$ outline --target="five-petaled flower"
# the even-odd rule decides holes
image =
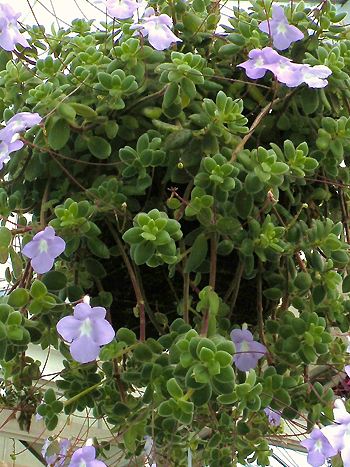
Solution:
[[[92,307],[86,303],[80,303],[74,307],[73,316],[67,316],[61,319],[57,324],[57,330],[64,340],[70,343],[70,352],[73,359],[80,363],[87,363],[96,360],[100,351],[100,347],[112,341],[115,335],[114,329],[105,318],[106,313],[106,309],[102,307]]]
[[[105,463],[99,460],[96,460],[96,449],[92,446],[84,446],[73,453],[69,466],[70,467],[107,467]]]
[[[133,24],[130,29],[135,29],[140,32],[144,36],[148,36],[149,43],[157,50],[163,50],[168,48],[173,43],[181,40],[175,36],[171,29],[173,26],[173,20],[166,14],[155,15],[154,9],[150,7],[146,9],[144,15],[141,20],[141,23]]]
[[[252,333],[248,330],[234,329],[230,334],[232,340],[235,345],[236,351],[233,360],[237,368],[242,371],[248,371],[255,368],[259,359],[265,355],[267,351],[266,347],[258,342],[254,341]]]
[[[293,42],[298,41],[304,38],[303,34],[298,28],[294,26],[289,24],[285,14],[284,10],[281,6],[277,5],[272,5],[272,17],[268,20],[262,21],[259,26],[260,30],[271,35],[274,47],[279,50],[284,50],[288,48]]]
[[[64,250],[66,245],[64,240],[60,237],[55,235],[55,230],[50,226],[49,226],[35,235],[32,240],[23,247],[22,252],[24,255],[31,259],[31,265],[35,272],[42,274],[48,272],[53,266],[55,258],[59,256]]]
[[[24,47],[30,47],[28,42],[21,34],[18,29],[17,22],[21,14],[20,12],[15,12],[10,4],[0,3],[0,47],[7,51],[12,51],[16,48],[16,44],[20,44]]]
[[[5,127],[0,130],[0,171],[5,163],[9,160],[9,154],[20,149],[24,146],[24,143],[19,139],[20,133],[40,123],[42,119],[38,113],[22,112],[15,115],[7,122]]]
[[[113,17],[120,20],[125,19],[132,18],[134,14],[140,6],[140,3],[136,0],[107,0],[106,5],[106,9],[108,14]]]
[[[308,450],[307,462],[314,467],[318,467],[323,465],[328,458],[337,455],[337,450],[333,448],[327,438],[319,428],[314,428],[310,435],[310,438],[303,440],[300,444]]]
[[[264,410],[265,413],[268,418],[269,422],[272,426],[279,426],[281,422],[281,413],[277,411],[273,410],[269,407],[266,407]]]
[[[315,88],[320,88],[324,87],[328,84],[326,78],[331,74],[331,70],[327,66],[321,65],[311,66],[308,64],[300,64],[294,63],[289,59],[280,55],[270,47],[266,47],[262,49],[254,49],[250,51],[248,55],[249,59],[237,66],[244,68],[248,77],[254,79],[262,78],[268,70],[275,75],[277,80],[289,87],[295,87],[305,83],[310,87]]]

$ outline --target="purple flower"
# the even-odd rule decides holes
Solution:
[[[59,256],[65,250],[65,241],[60,237],[55,235],[55,230],[50,226],[36,234],[30,242],[26,244],[22,250],[22,253],[26,256],[31,259],[31,265],[35,272],[42,274],[48,272],[53,266],[55,258]]]
[[[27,41],[20,33],[18,29],[17,22],[18,18],[20,17],[21,13],[16,13],[10,5],[6,4],[0,3],[0,47],[7,51],[13,51],[15,48],[17,43],[25,47],[31,47]]]
[[[101,307],[92,307],[86,303],[80,303],[74,307],[73,316],[67,316],[61,319],[57,324],[57,330],[64,340],[70,343],[70,351],[73,359],[81,363],[87,363],[96,360],[100,351],[100,347],[112,341],[115,335],[114,329],[105,318],[106,312],[105,308]]]
[[[331,70],[327,67],[323,65],[317,65],[312,67],[307,64],[298,64],[294,63],[289,59],[280,55],[276,51],[269,47],[261,49],[254,49],[248,53],[249,59],[237,66],[245,68],[247,76],[252,79],[257,79],[263,77],[267,71],[271,71],[276,77],[278,81],[290,87],[296,87],[305,82],[309,87],[316,88],[324,87],[328,84],[326,78],[331,74]]]
[[[251,332],[247,330],[234,329],[230,334],[232,340],[235,345],[236,351],[233,360],[237,368],[242,371],[248,371],[255,368],[259,359],[263,357],[266,354],[267,350],[265,346],[253,340],[253,336]]]
[[[333,412],[335,424],[329,425],[321,429],[322,433],[326,438],[330,444],[336,451],[340,451],[344,466],[350,466],[350,445],[349,441],[350,427],[350,415],[347,411],[342,400],[338,398],[334,403],[334,408]]]
[[[68,439],[64,439],[52,441],[50,439],[46,439],[42,448],[41,453],[45,460],[49,466],[62,467],[65,462],[65,458],[70,447],[72,443]]]
[[[327,458],[337,455],[337,450],[333,448],[325,436],[320,429],[314,428],[310,435],[310,438],[303,440],[300,444],[308,450],[307,462],[313,467],[317,467],[322,466],[325,462]]]
[[[75,451],[71,459],[70,463],[68,467],[107,467],[105,463],[96,459],[96,449],[92,446],[85,446]]]
[[[281,422],[281,413],[277,411],[272,410],[270,407],[268,407],[264,409],[264,411],[268,418],[270,424],[274,426],[279,426]]]
[[[7,143],[13,143],[18,140],[19,134],[20,133],[40,123],[42,119],[38,113],[24,112],[20,112],[12,117],[6,124],[5,128],[0,130],[0,140],[1,140]],[[24,144],[22,141],[18,141],[18,146],[15,150],[20,149]]]
[[[111,16],[121,20],[133,17],[134,13],[136,12],[140,5],[140,3],[136,0],[107,0],[106,5],[107,13]]]
[[[272,38],[274,47],[279,50],[284,50],[288,48],[293,42],[298,41],[304,38],[303,33],[299,29],[294,26],[289,24],[282,7],[278,5],[272,5],[272,18],[264,21],[260,23],[259,28],[261,31],[270,34]]]
[[[248,55],[249,60],[245,61],[237,66],[245,68],[247,76],[252,79],[257,79],[263,77],[268,69],[268,67],[273,64],[289,63],[291,61],[286,58],[281,56],[274,50],[270,47],[266,47],[262,49],[254,49],[250,51]]]
[[[328,83],[326,79],[331,73],[331,71],[328,67],[321,65],[317,65],[313,67],[307,64],[297,64],[290,62],[275,62],[277,63],[267,65],[266,68],[275,74],[278,81],[290,87],[295,87],[305,83],[312,88],[320,88],[325,87]]]
[[[135,29],[140,31],[144,36],[148,36],[149,43],[157,50],[163,50],[168,48],[173,42],[182,41],[175,36],[171,30],[173,23],[171,18],[167,14],[155,15],[154,8],[147,8],[141,20],[141,24],[135,24],[131,26],[131,29]]]

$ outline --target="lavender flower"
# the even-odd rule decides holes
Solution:
[[[350,446],[349,442],[350,426],[350,415],[347,411],[342,400],[338,398],[334,403],[334,408],[333,413],[335,424],[329,425],[321,429],[322,433],[326,438],[332,447],[336,452],[340,451],[344,466],[350,466]]]
[[[0,47],[7,51],[13,51],[15,48],[17,43],[25,47],[31,47],[27,41],[20,33],[17,25],[17,21],[21,14],[19,11],[17,14],[9,4],[0,3]]]
[[[42,274],[48,272],[53,266],[55,258],[59,256],[65,250],[65,241],[60,237],[55,235],[55,230],[50,226],[36,234],[30,242],[26,244],[22,250],[22,253],[26,256],[31,259],[31,265],[35,272]]]
[[[92,446],[86,446],[79,449],[73,454],[70,462],[69,467],[107,467],[105,463],[99,460],[96,460],[96,449]]]
[[[140,6],[139,2],[136,0],[107,0],[106,5],[107,13],[111,16],[120,20],[125,19],[131,18]]]
[[[253,340],[253,336],[249,330],[234,329],[230,334],[232,340],[235,345],[236,349],[236,353],[233,358],[233,360],[237,368],[242,371],[248,371],[255,368],[259,359],[263,357],[267,350],[265,346]]]
[[[171,18],[167,14],[155,15],[154,8],[147,8],[141,20],[141,23],[132,25],[130,29],[135,29],[142,33],[144,36],[148,36],[149,43],[157,50],[163,50],[168,48],[173,42],[182,41],[175,36],[171,30],[173,23]]]
[[[295,87],[305,83],[310,87],[315,88],[319,88],[324,87],[328,84],[326,78],[331,74],[331,70],[327,66],[321,65],[311,66],[307,64],[298,64],[294,63],[289,59],[280,55],[270,47],[266,47],[262,49],[254,49],[248,53],[249,59],[237,66],[245,68],[247,76],[253,79],[257,79],[263,77],[267,71],[271,71],[276,77],[278,81],[290,87]]]
[[[272,5],[272,18],[261,22],[259,28],[261,31],[271,35],[273,42],[274,47],[279,50],[284,50],[288,48],[293,42],[298,41],[304,38],[303,33],[299,29],[294,26],[289,24],[282,7],[278,5]]]
[[[62,467],[65,462],[65,458],[69,449],[71,445],[70,441],[68,439],[54,440],[46,439],[42,448],[41,453],[47,463],[48,466]]]
[[[0,139],[8,144],[13,143],[18,140],[20,133],[40,123],[42,119],[38,113],[24,112],[20,112],[12,117],[6,124],[5,128],[0,130]],[[25,144],[21,141],[18,141],[18,146],[16,150],[20,149]]]
[[[61,319],[57,325],[57,330],[64,340],[70,343],[70,351],[73,359],[81,363],[87,363],[93,361],[98,357],[100,350],[100,346],[107,344],[113,340],[115,333],[112,327],[105,318],[106,312],[105,308],[101,307],[92,307],[86,303],[80,303],[74,307],[74,312],[73,316],[67,316]]]
[[[270,47],[266,47],[262,49],[254,49],[250,51],[248,55],[249,59],[246,61],[238,65],[240,67],[245,68],[246,73],[249,78],[253,79],[257,79],[263,77],[269,69],[269,66],[275,64],[289,63],[291,61],[286,58],[281,56],[274,50]]]
[[[314,428],[310,435],[310,438],[303,440],[300,444],[308,450],[307,462],[313,467],[317,467],[321,466],[325,463],[326,459],[333,456],[337,454],[337,450],[334,449],[320,429]]]
[[[269,422],[272,426],[279,426],[281,422],[281,413],[277,411],[272,410],[270,407],[268,407],[264,409],[264,411],[268,418]]]

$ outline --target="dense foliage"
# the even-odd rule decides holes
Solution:
[[[13,152],[1,170],[0,207],[0,260],[10,264],[5,273],[9,286],[0,303],[0,358],[6,390],[0,401],[5,406],[19,409],[21,427],[28,427],[36,410],[44,418],[47,428],[54,431],[60,415],[91,408],[95,417],[104,419],[111,425],[111,443],[116,443],[133,465],[141,465],[146,435],[154,439],[151,455],[158,466],[187,466],[189,451],[195,465],[225,466],[256,460],[261,465],[269,465],[269,441],[278,440],[287,420],[299,432],[311,431],[315,424],[328,425],[333,421],[334,374],[345,380],[346,346],[344,339],[349,329],[349,240],[350,48],[349,29],[340,23],[343,18],[327,0],[314,7],[291,3],[284,7],[288,18],[305,36],[281,54],[299,64],[324,65],[332,71],[326,88],[314,89],[306,85],[287,87],[269,73],[254,82],[240,65],[252,49],[271,46],[270,36],[257,27],[270,16],[270,2],[259,0],[247,11],[234,6],[228,26],[218,30],[221,4],[207,0],[150,2],[155,11],[171,16],[174,34],[182,40],[162,51],[148,45],[147,37],[135,35],[131,19],[111,19],[95,28],[92,20],[74,19],[70,28],[45,30],[38,26],[28,28],[30,48],[0,53],[0,110],[5,122],[20,112],[38,113],[43,121],[22,135],[23,148]],[[100,350],[99,360],[84,364],[74,360],[55,327],[88,294],[91,307],[104,307],[117,336]],[[52,271],[36,275],[23,247],[48,225],[67,243]],[[53,390],[36,389],[40,363],[25,355],[29,342],[46,349],[49,345],[59,349],[67,360],[56,384],[64,397],[58,397]],[[266,349],[246,373],[229,333],[244,326]],[[267,408],[282,414],[282,425],[270,424]],[[108,443],[95,441],[100,458],[107,454]]]

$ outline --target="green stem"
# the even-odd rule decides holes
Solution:
[[[104,378],[103,380],[102,380],[98,383],[82,391],[71,398],[64,402],[64,407],[65,407],[71,404],[88,394],[92,391],[99,387],[101,384],[105,382]]]

